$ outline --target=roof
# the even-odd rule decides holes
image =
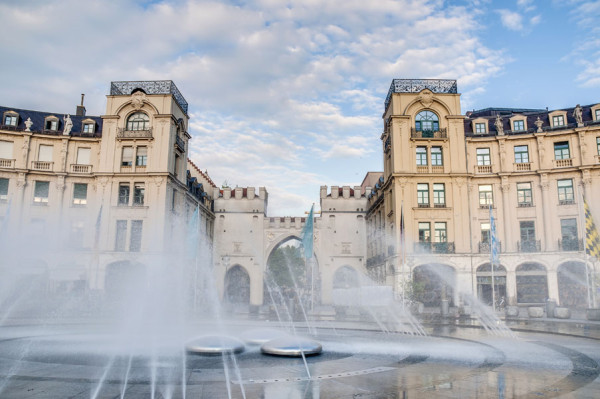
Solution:
[[[147,94],[168,94],[172,95],[177,103],[187,116],[188,110],[188,104],[187,102],[173,81],[169,80],[158,80],[156,81],[115,81],[111,82],[110,95],[131,95],[135,90],[140,89]]]
[[[1,125],[4,130],[26,131],[25,121],[30,118],[32,122],[30,129],[32,133],[45,134],[62,135],[64,128],[64,119],[65,115],[69,115],[73,125],[70,134],[71,136],[90,137],[101,137],[103,121],[100,116],[80,116],[68,114],[37,111],[0,106],[0,113],[2,117]],[[8,126],[4,126],[4,112],[11,111],[17,112],[19,116],[16,127]],[[44,131],[45,119],[50,116],[56,116],[59,120],[57,131]],[[95,123],[94,134],[82,133],[83,126],[83,120],[93,120]]]
[[[576,122],[573,116],[574,107],[555,110],[537,109],[499,108],[488,108],[473,112],[464,119],[464,128],[465,136],[482,136],[474,133],[472,124],[472,120],[482,118],[487,120],[487,132],[484,136],[497,135],[497,130],[495,123],[497,115],[501,115],[504,133],[508,135],[515,134],[520,134],[533,133],[537,131],[535,123],[538,117],[543,123],[542,130],[554,130],[551,126],[549,118],[549,114],[555,111],[566,111],[567,119],[564,126],[555,129],[564,129],[576,127]],[[515,115],[521,115],[526,119],[527,131],[512,131],[509,118]],[[593,124],[597,123],[593,117],[591,109],[592,105],[581,106],[582,110],[582,120],[584,124]]]
[[[200,170],[195,163],[188,158],[187,157],[188,162],[194,169],[197,172],[203,177],[204,177],[209,184],[214,188],[218,187],[216,185],[208,175],[208,173],[205,173]]]

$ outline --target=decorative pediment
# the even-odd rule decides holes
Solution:
[[[419,94],[418,99],[423,106],[427,108],[428,108],[432,105],[433,101],[433,93],[432,91],[428,89],[423,89]]]
[[[134,109],[138,110],[142,108],[146,99],[146,94],[142,91],[136,91],[136,92],[132,94],[132,98],[131,103]]]

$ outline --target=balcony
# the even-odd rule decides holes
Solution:
[[[533,207],[533,203],[531,202],[519,202],[518,205],[519,208],[528,207]]]
[[[385,109],[388,107],[393,93],[418,93],[425,89],[427,89],[435,93],[446,93],[455,94],[458,92],[457,87],[457,80],[437,79],[393,79],[387,94],[385,102]]]
[[[489,174],[493,173],[492,170],[492,166],[490,165],[475,165],[475,173],[478,174]]]
[[[88,174],[92,173],[92,165],[75,164],[71,164],[71,172],[74,173]]]
[[[561,240],[558,240],[558,248],[563,251],[583,251],[584,249],[583,240],[573,239],[565,239]]]
[[[523,171],[531,171],[531,163],[514,163],[514,170],[518,172]]]
[[[134,131],[130,130],[126,130],[125,128],[119,128],[117,134],[117,138],[122,139],[141,139],[139,138],[146,139],[151,139],[153,138],[152,133],[152,127],[151,127],[147,130],[136,130]]]
[[[526,241],[518,241],[518,252],[540,252],[541,248],[541,241],[539,240],[528,240]]]
[[[575,202],[574,198],[562,198],[564,199],[559,199],[559,205],[571,205],[575,204]]]
[[[48,171],[52,171],[53,166],[53,162],[43,161],[32,161],[31,165],[31,169],[35,170]]]
[[[479,253],[490,253],[491,248],[490,247],[490,243],[488,242],[479,242]],[[502,245],[500,241],[497,241],[497,247],[498,253],[501,253],[502,251]]]
[[[447,139],[447,128],[441,128],[437,130],[417,130],[414,126],[411,130],[411,138],[416,139]]]
[[[567,159],[557,159],[553,160],[554,164],[554,167],[558,168],[569,167],[573,166],[573,159],[571,158]]]
[[[442,254],[446,254],[455,253],[455,246],[454,242],[414,242],[414,253],[425,253]]]
[[[15,165],[15,160],[13,159],[0,159],[0,168],[9,169],[14,169]]]
[[[426,165],[417,165],[417,173],[429,173],[429,167]]]

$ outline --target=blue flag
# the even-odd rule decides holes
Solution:
[[[190,259],[195,259],[197,254],[197,249],[199,237],[198,225],[199,219],[199,206],[197,206],[191,218],[188,223],[187,240],[187,254]]]
[[[302,240],[302,244],[304,248],[304,255],[305,259],[310,259],[313,255],[313,225],[314,219],[313,214],[314,204],[311,208],[310,212],[301,235]]]
[[[491,205],[489,209],[490,213],[490,248],[492,267],[498,264],[498,253],[495,222],[492,212],[492,208]]]

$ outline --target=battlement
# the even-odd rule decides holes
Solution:
[[[226,187],[221,189],[217,188],[214,189],[214,198],[225,199],[245,199],[252,200],[256,198],[263,199],[267,199],[268,194],[265,187],[258,187],[258,194],[255,187],[238,187],[234,188]]]
[[[327,198],[336,199],[348,199],[352,198],[359,199],[363,197],[362,192],[361,186],[356,186],[352,187],[348,186],[331,186],[331,190],[332,191],[328,192],[327,186],[320,186],[320,198],[323,199]]]
[[[264,219],[264,227],[267,228],[299,229],[303,228],[306,222],[307,218],[305,217],[292,217],[288,216],[286,217],[268,217]],[[316,217],[315,221],[319,219]]]

